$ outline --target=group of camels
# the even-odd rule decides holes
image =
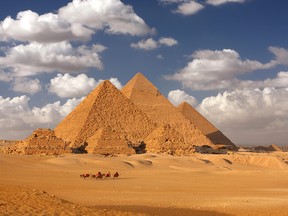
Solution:
[[[115,178],[118,178],[120,176],[118,172],[115,172],[113,175],[109,172],[105,174],[106,173],[101,173],[100,171],[96,174],[80,174],[80,178],[85,178],[83,179],[89,178],[96,179],[100,179],[113,178],[111,177]]]

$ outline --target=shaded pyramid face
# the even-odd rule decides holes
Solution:
[[[151,82],[140,73],[138,73],[122,88],[121,92],[136,105],[152,120],[157,124],[157,127],[167,124],[171,125],[178,133],[182,135],[184,139],[184,143],[188,145],[209,145],[214,146],[214,144],[197,128],[187,119],[183,115],[183,114],[174,107],[159,91]]]
[[[137,107],[129,100],[112,84],[108,81],[104,81],[95,89],[54,129],[57,136],[63,138],[64,140],[71,141],[74,147],[80,146],[85,142],[95,140],[95,135],[98,130],[109,128],[110,133],[116,133],[112,135],[113,139],[117,139],[117,134],[125,134],[118,138],[122,140],[124,139],[132,143],[142,141],[154,128],[154,126],[150,119]],[[90,138],[94,136],[94,139]]]
[[[234,144],[220,131],[211,123],[195,109],[189,104],[185,102],[183,102],[176,108],[188,119],[197,127],[215,144],[220,144],[228,146],[231,146],[231,148],[236,148],[235,144]]]

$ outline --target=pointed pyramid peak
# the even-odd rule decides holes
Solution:
[[[115,87],[116,88],[109,80],[105,80],[101,82],[96,88],[107,87],[111,88]]]
[[[122,93],[129,98],[129,97],[132,93],[133,90],[136,90],[154,94],[156,93],[156,95],[159,91],[143,74],[139,72],[121,89]]]
[[[184,101],[178,105],[177,108],[181,110],[185,108],[186,107],[192,107],[192,105],[191,105],[185,101]]]

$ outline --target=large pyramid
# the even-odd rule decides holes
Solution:
[[[175,129],[175,133],[179,138],[179,133],[183,138],[181,149],[184,151],[190,151],[193,145],[197,146],[208,145],[213,147],[217,147],[211,142],[211,140],[204,135],[196,126],[192,124],[190,120],[186,119],[181,112],[168,101],[151,82],[140,73],[137,73],[123,88],[121,92],[129,99],[146,114],[149,118],[155,122],[157,127],[159,131],[166,130],[170,129],[170,132],[161,133],[167,137],[163,140],[170,140],[169,144],[175,138],[166,136],[171,133],[171,128]],[[151,145],[148,141],[147,143],[147,147],[151,146],[155,146],[155,139]],[[169,127],[163,127],[163,125],[169,125]],[[163,143],[159,143],[159,145],[163,146]]]
[[[225,145],[228,148],[234,149],[237,148],[231,141],[230,139],[229,139],[219,130],[203,116],[195,109],[189,104],[186,102],[182,102],[177,108],[186,118],[193,122],[193,124],[197,127],[215,144]]]
[[[102,150],[98,153],[103,153],[102,149],[98,146],[101,144],[108,146],[115,146],[118,142],[121,146],[121,153],[125,153],[123,143],[126,143],[126,153],[130,153],[130,149],[127,149],[128,143],[140,143],[154,128],[154,124],[143,112],[121,93],[113,84],[108,81],[104,81],[95,89],[54,129],[57,136],[71,142],[73,148],[78,148],[84,145],[93,153],[97,153],[97,148]]]

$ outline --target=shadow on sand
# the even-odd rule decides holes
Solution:
[[[102,210],[106,209],[132,213],[137,214],[142,214],[153,215],[157,216],[157,215],[161,216],[165,215],[166,216],[173,216],[177,215],[186,216],[232,216],[232,214],[223,213],[214,211],[206,210],[189,209],[185,208],[175,208],[171,207],[163,208],[165,207],[160,207],[138,206],[96,206],[94,207],[98,210]]]

